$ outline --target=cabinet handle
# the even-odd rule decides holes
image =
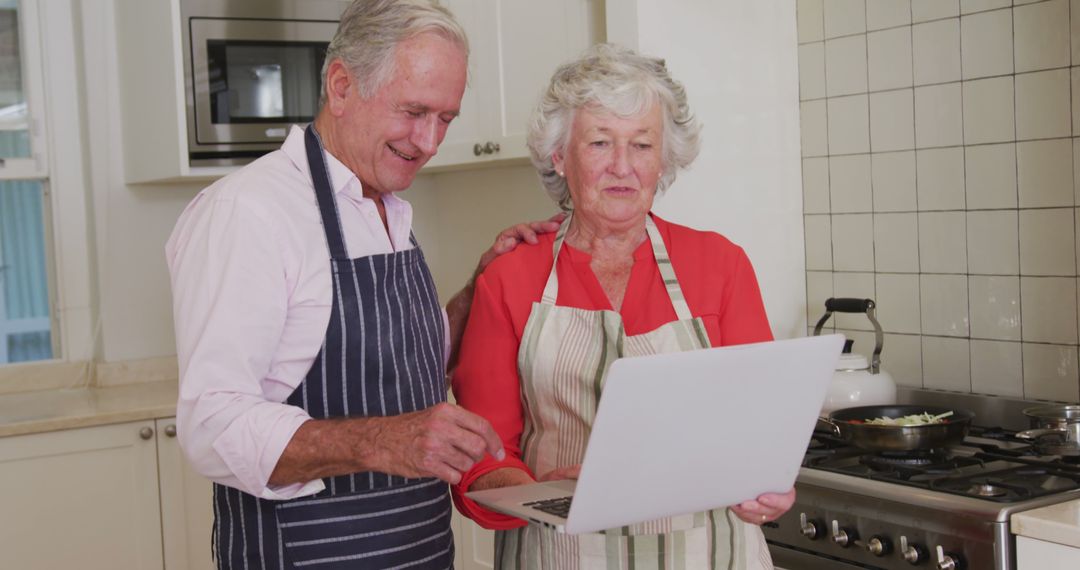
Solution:
[[[154,430],[149,427],[144,427],[139,430],[139,437],[145,440],[148,440],[152,438],[154,434]]]
[[[484,150],[485,154],[491,154],[496,153],[500,151],[500,144],[488,141],[484,146]]]
[[[170,424],[165,427],[163,431],[166,436],[171,438],[177,436],[177,429],[174,424]]]
[[[479,143],[475,143],[477,144],[474,144],[473,151],[475,156],[479,156],[485,152],[484,150],[484,146]]]

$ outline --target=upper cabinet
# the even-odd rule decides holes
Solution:
[[[550,0],[542,2],[523,0],[446,0],[445,4],[452,10],[466,31],[470,44],[469,81],[462,103],[461,114],[450,126],[437,155],[424,167],[427,171],[462,167],[528,157],[525,138],[528,119],[549,81],[551,74],[560,64],[578,55],[590,45],[603,39],[603,2],[599,0]]]

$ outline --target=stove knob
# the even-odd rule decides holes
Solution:
[[[800,534],[801,534],[811,540],[814,540],[818,537],[819,531],[818,525],[821,523],[813,521],[809,521],[805,513],[800,513]]]
[[[912,565],[917,565],[927,560],[928,557],[926,551],[920,546],[914,543],[908,544],[906,536],[900,536],[900,553],[903,559]]]
[[[889,554],[892,550],[891,542],[888,538],[878,535],[874,535],[867,541],[865,546],[868,552],[875,556],[881,557]]]
[[[960,570],[962,567],[961,559],[959,555],[951,553],[946,553],[940,545],[936,547],[938,561],[937,568],[940,570]]]
[[[854,530],[845,528],[840,528],[837,520],[833,520],[832,525],[832,541],[839,546],[846,548],[848,547],[857,540],[857,534]]]

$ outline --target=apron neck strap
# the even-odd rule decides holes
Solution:
[[[320,138],[314,128],[314,124],[310,124],[305,130],[305,145],[308,164],[320,212],[325,235],[332,259],[341,260],[348,259],[341,227],[340,219],[330,181],[329,171],[324,156],[324,149]]]
[[[666,246],[650,214],[646,218],[646,228],[657,265],[678,320],[689,320],[693,318],[677,279],[668,254]],[[541,303],[554,306],[558,295],[557,261],[572,219],[572,211],[563,222],[559,229],[553,244],[553,263],[543,293]]]

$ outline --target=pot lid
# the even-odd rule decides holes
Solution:
[[[843,349],[835,369],[839,371],[868,370],[870,366],[868,359],[861,354],[852,352],[854,340],[850,339],[846,339]]]

